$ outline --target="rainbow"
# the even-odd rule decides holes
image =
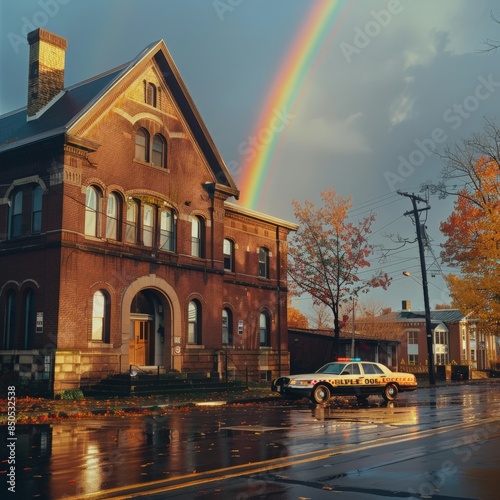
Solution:
[[[279,131],[286,127],[288,114],[301,88],[304,79],[325,39],[343,7],[345,0],[315,0],[308,15],[283,64],[278,73],[262,108],[263,110],[256,123],[252,136],[257,138],[257,146],[250,150],[239,179],[240,195],[239,201],[241,205],[252,209],[256,208],[280,135]]]

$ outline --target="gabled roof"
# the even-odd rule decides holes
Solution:
[[[66,88],[49,103],[36,119],[27,120],[27,107],[0,116],[0,153],[63,134],[71,134],[71,129],[84,119],[114,87],[139,65],[154,58],[160,69],[166,84],[169,89],[202,153],[213,172],[218,184],[227,186],[233,196],[238,197],[239,192],[202,119],[191,98],[175,64],[164,42],[161,40],[148,46],[131,62],[73,86]]]
[[[116,80],[128,65],[125,65],[65,89],[62,94],[54,98],[43,114],[39,118],[27,121],[27,107],[0,116],[0,152],[9,150],[65,133],[68,131],[72,121],[82,116],[89,105],[96,97],[104,93],[111,83]]]
[[[318,337],[329,338],[333,338],[335,335],[333,329],[313,329],[305,328],[301,329],[297,328],[288,328],[288,334],[298,334],[312,338]],[[355,332],[355,341],[380,341],[400,343],[399,335],[385,335],[365,333],[359,333]],[[341,330],[340,332],[339,339],[352,341],[352,332]]]
[[[457,309],[438,309],[436,310],[431,310],[430,313],[432,322],[437,323],[449,323],[458,322],[466,316]],[[399,320],[425,320],[425,311],[400,311],[402,312],[396,313]]]

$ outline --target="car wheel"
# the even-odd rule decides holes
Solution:
[[[324,384],[319,384],[314,388],[313,393],[313,399],[315,403],[319,404],[323,404],[327,403],[330,399],[331,395],[330,390],[328,386]]]
[[[382,395],[385,401],[393,401],[397,398],[398,392],[398,388],[396,384],[390,383],[384,389],[384,391]]]

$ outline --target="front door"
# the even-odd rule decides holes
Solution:
[[[151,332],[151,321],[145,320],[133,320],[134,328],[134,334],[133,341],[130,345],[130,352],[131,364],[139,366],[146,366],[150,364]]]

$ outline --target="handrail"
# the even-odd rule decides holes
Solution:
[[[131,364],[129,367],[129,375],[132,377],[134,377],[140,372],[145,375],[149,375],[149,372],[146,371],[139,367],[139,366]],[[136,373],[133,373],[133,367],[135,367],[137,371]]]

